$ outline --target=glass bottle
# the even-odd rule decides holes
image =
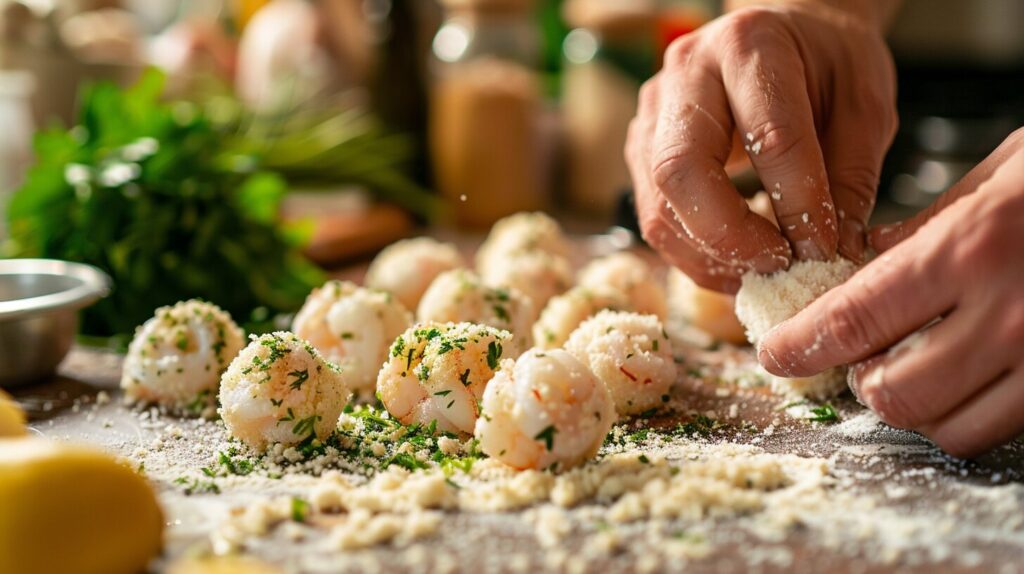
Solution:
[[[631,183],[623,152],[629,124],[635,114],[639,86],[655,72],[656,50],[655,32],[657,8],[653,0],[571,0],[565,4],[564,15],[572,29],[563,43],[565,66],[563,76],[562,111],[566,150],[566,178],[568,199],[573,209],[610,217],[618,204],[619,198]]]
[[[540,38],[532,12],[533,0],[441,0],[448,13],[433,42],[434,76],[430,108],[430,141],[435,180],[442,196],[448,199],[457,223],[472,227],[485,227],[502,217],[518,211],[542,209],[547,205],[550,149],[543,125],[545,106],[539,73]]]

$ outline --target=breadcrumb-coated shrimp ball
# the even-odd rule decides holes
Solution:
[[[147,403],[157,403],[177,408],[210,405],[215,397],[221,375],[245,344],[244,334],[227,312],[212,304],[197,300],[189,300],[157,309],[154,316],[137,329],[124,362],[121,385],[130,400]]]
[[[562,347],[572,333],[583,321],[604,309],[624,311],[630,310],[629,302],[622,293],[606,288],[593,288],[577,286],[562,294],[552,298],[542,312],[532,331],[535,346],[542,349],[549,349]]]
[[[665,291],[649,265],[637,255],[626,252],[619,252],[594,260],[581,270],[578,277],[578,285],[594,288],[603,287],[617,290],[626,296],[633,310],[638,313],[654,315],[663,320],[667,314],[667,305]]]
[[[560,226],[553,218],[542,212],[520,212],[501,219],[493,225],[486,239],[476,254],[476,269],[484,274],[492,265],[502,266],[508,257],[530,252],[542,252],[556,257],[567,258],[571,255],[571,244],[565,236]]]
[[[546,350],[532,349],[514,361],[506,360],[487,386],[482,401],[482,413],[476,424],[475,435],[483,452],[516,469],[572,468],[592,458],[599,449],[616,418],[614,403],[606,386],[580,361],[563,349]]]
[[[489,287],[472,271],[462,269],[445,272],[437,278],[424,295],[417,311],[418,322],[454,323],[465,322],[481,324],[508,331],[516,337],[507,346],[506,353],[514,359],[531,346],[531,328],[535,312],[531,301],[515,289]]]
[[[506,347],[512,342],[513,337],[509,332],[482,325],[467,323],[439,323],[429,322],[409,329],[395,340],[390,350],[388,359],[378,374],[377,386],[380,399],[391,415],[404,424],[420,423],[428,426],[435,420],[437,431],[472,435],[479,412],[478,402],[482,397],[486,386],[498,368]]]
[[[396,242],[381,251],[370,264],[365,280],[365,285],[370,288],[383,290],[392,294],[409,310],[415,310],[423,294],[438,275],[449,270],[465,267],[466,262],[455,246],[449,243],[443,243],[428,237],[420,237]]]
[[[388,292],[359,287],[353,283],[332,280],[312,292],[294,319],[292,329],[298,337],[311,343],[326,359],[339,365],[351,390],[372,396],[375,389],[376,378],[381,364],[385,361],[389,347],[396,337],[413,324],[412,314],[394,297]]]
[[[677,369],[673,356],[671,343],[657,316],[625,312],[602,311],[581,324],[572,334],[566,344],[565,349],[588,365],[595,375],[608,386],[619,415],[632,415],[660,406],[666,399],[670,388],[676,379]]]
[[[312,345],[289,332],[277,332],[257,337],[253,336],[250,343],[232,362],[222,377],[220,392],[220,413],[229,433],[257,451],[263,451],[271,444],[295,445],[307,440],[323,439],[329,436],[336,426],[341,412],[351,395],[339,368],[322,357]]]
[[[488,285],[515,289],[531,300],[535,312],[539,312],[548,302],[553,297],[564,292],[572,286],[573,282],[572,268],[565,258],[538,251],[509,256],[499,264],[486,266],[481,272],[481,278]]]
[[[691,325],[710,335],[716,340],[742,345],[746,343],[745,331],[734,310],[735,300],[733,296],[700,287],[681,271],[674,268],[669,271],[668,280],[668,300],[670,309],[673,315],[681,318]]]

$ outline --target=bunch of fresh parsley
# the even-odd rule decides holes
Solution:
[[[260,122],[235,115],[225,122],[202,105],[162,101],[163,75],[148,70],[134,87],[124,90],[109,84],[94,85],[81,95],[80,124],[70,129],[54,128],[41,131],[35,139],[36,163],[7,207],[10,235],[5,251],[8,256],[55,258],[92,264],[110,273],[115,285],[111,296],[85,311],[82,333],[97,336],[125,335],[153,314],[154,308],[195,296],[218,304],[244,322],[255,309],[273,312],[296,310],[312,288],[324,280],[322,272],[303,257],[299,249],[308,234],[302,225],[285,225],[279,218],[279,205],[291,179],[321,175],[335,178],[334,185],[382,177],[396,179],[370,191],[404,197],[416,206],[427,205],[422,192],[388,164],[376,171],[366,164],[367,151],[382,140],[366,125],[345,124],[332,140],[324,140],[325,125],[292,128],[276,122],[275,129],[256,128]],[[336,181],[347,176],[343,166],[349,165],[349,181]]]

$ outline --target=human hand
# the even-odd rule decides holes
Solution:
[[[891,426],[916,430],[956,457],[975,456],[1024,433],[1024,255],[1024,129],[1019,130],[936,202],[933,207],[905,222],[871,229],[871,245],[886,251],[844,284],[825,294],[796,316],[775,328],[761,344],[758,358],[771,373],[789,377],[810,375],[835,366],[854,362],[849,382],[857,397]]]
[[[733,12],[674,42],[666,53],[664,69],[642,87],[637,115],[630,127],[625,153],[634,182],[640,224],[646,241],[702,287],[735,293],[743,274],[751,269],[766,273],[786,268],[794,255],[799,259],[831,259],[838,251],[852,260],[863,260],[865,225],[873,206],[881,162],[896,130],[894,72],[891,57],[876,25],[834,8],[808,3],[794,3],[771,7],[753,7]],[[738,131],[750,158],[769,194],[781,229],[750,211],[728,178],[723,167],[734,144],[734,131]]]

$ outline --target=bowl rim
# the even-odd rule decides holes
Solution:
[[[98,268],[86,264],[50,259],[26,259],[0,259],[0,276],[9,275],[48,275],[70,277],[79,280],[79,284],[69,289],[54,293],[0,302],[0,320],[15,319],[46,312],[62,310],[78,310],[91,304],[110,293],[111,278]]]

